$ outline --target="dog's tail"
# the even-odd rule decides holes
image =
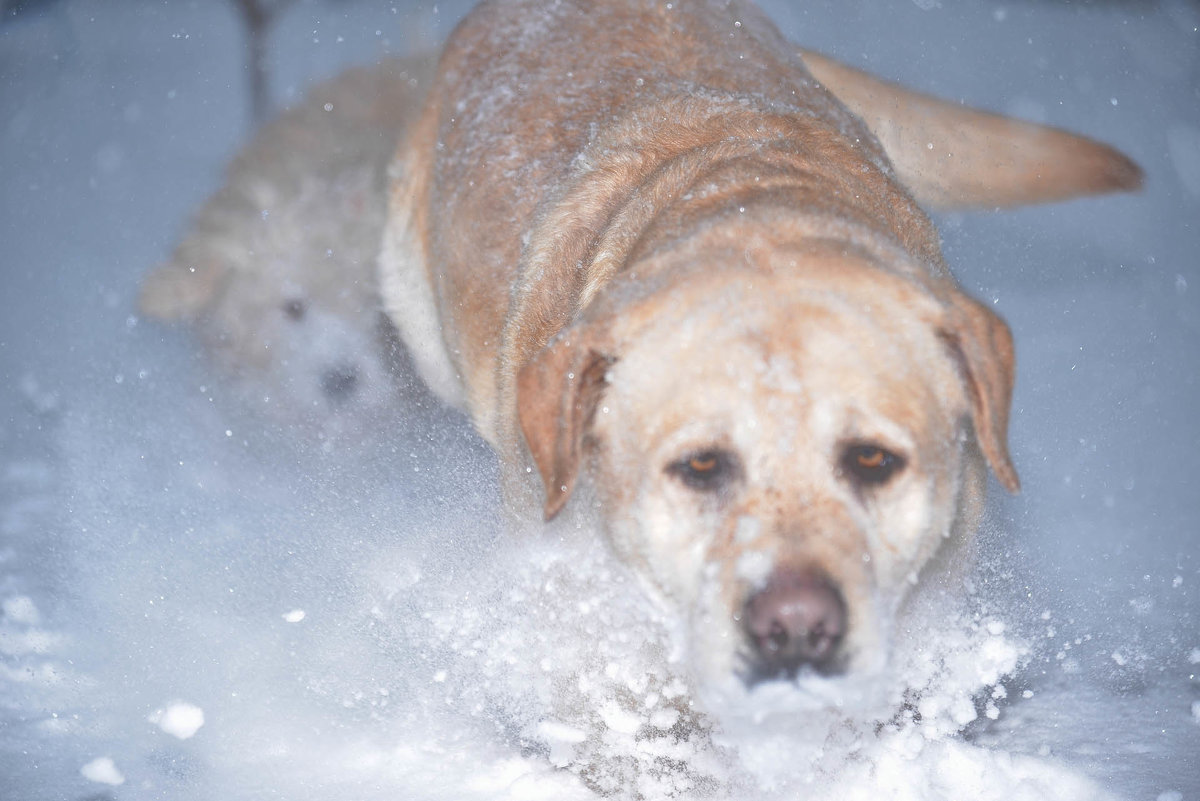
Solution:
[[[882,144],[902,181],[921,204],[934,209],[992,208],[1058,201],[1077,196],[1140,189],[1143,171],[1132,160],[1107,145],[1065,131],[959,105],[909,90],[804,49],[800,55],[814,77],[865,122]]]

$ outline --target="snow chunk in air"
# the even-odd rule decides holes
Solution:
[[[204,724],[204,714],[202,708],[186,702],[176,701],[153,713],[146,719],[158,727],[163,731],[181,740],[191,738]]]
[[[125,783],[125,778],[116,766],[113,760],[108,757],[99,757],[81,767],[80,772],[86,779],[93,782],[115,786]]]

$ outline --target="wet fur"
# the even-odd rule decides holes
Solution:
[[[948,207],[1035,202],[1136,186],[1140,173],[1117,152],[1087,140],[934,101],[813,56],[816,78],[768,19],[749,3],[516,2],[485,2],[461,23],[447,44],[423,116],[397,155],[381,263],[383,299],[424,378],[444,399],[463,407],[502,458],[508,507],[518,526],[565,510],[600,529],[650,592],[685,623],[692,667],[709,684],[743,672],[748,645],[736,621],[745,603],[776,571],[797,570],[829,579],[847,601],[849,629],[835,669],[867,672],[885,663],[891,618],[936,555],[968,546],[983,503],[987,465],[1010,491],[1019,485],[1005,442],[1015,365],[1011,334],[1000,317],[959,290],[941,255],[938,234],[917,200]],[[906,456],[900,479],[869,491],[849,480],[837,456],[852,442],[880,443]],[[696,493],[671,476],[674,464],[706,449],[730,454],[738,473],[720,493]],[[952,165],[916,152],[894,130],[915,121],[950,132],[956,151]],[[1016,179],[988,158],[997,142],[1028,151]],[[1042,180],[1045,164],[1055,165],[1054,181]]]

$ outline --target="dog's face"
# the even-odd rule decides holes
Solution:
[[[341,426],[353,429],[387,418],[396,388],[389,374],[387,332],[373,296],[353,284],[337,292],[290,265],[290,279],[273,284],[260,272],[244,272],[234,276],[222,297],[197,324],[210,357],[252,408],[288,425],[330,429]]]
[[[396,387],[391,375],[393,336],[383,320],[374,276],[375,258],[384,213],[374,174],[365,167],[330,179],[303,181],[291,195],[268,182],[246,183],[255,202],[210,203],[199,225],[170,262],[149,276],[142,293],[142,308],[158,318],[192,320],[212,362],[249,407],[292,429],[316,433],[322,438],[372,430],[394,412]]]
[[[558,361],[568,375],[560,407],[565,423],[548,434],[558,450],[546,451],[532,414],[521,415],[527,440],[543,475],[550,472],[547,513],[558,511],[572,483],[571,450],[593,487],[603,527],[617,552],[685,625],[693,669],[706,682],[736,676],[749,684],[809,670],[825,673],[870,671],[884,664],[890,619],[924,566],[947,538],[974,523],[985,471],[973,430],[1005,479],[1016,482],[1003,447],[1003,422],[1012,375],[1004,323],[970,300],[949,307],[903,279],[841,256],[824,255],[800,272],[699,271],[563,345],[551,346],[522,376],[522,403],[533,393],[546,364]],[[999,337],[1001,352],[983,356],[978,338]]]

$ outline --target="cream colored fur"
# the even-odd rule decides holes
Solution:
[[[462,405],[502,459],[509,512],[526,525],[562,513],[608,537],[613,549],[686,631],[688,665],[707,684],[748,677],[757,655],[743,619],[753,598],[788,576],[820,577],[846,603],[846,631],[823,670],[869,671],[885,665],[891,619],[937,555],[967,550],[985,495],[987,465],[1010,491],[1019,485],[1005,442],[1015,364],[1008,326],[957,286],[942,257],[937,232],[917,201],[945,207],[1008,205],[1135,187],[1141,175],[1123,155],[1085,139],[941,103],[813,55],[802,58],[749,2],[484,2],[460,24],[445,47],[422,119],[397,152],[381,266],[385,304],[426,378],[444,397]],[[879,460],[900,469],[871,473]]]

